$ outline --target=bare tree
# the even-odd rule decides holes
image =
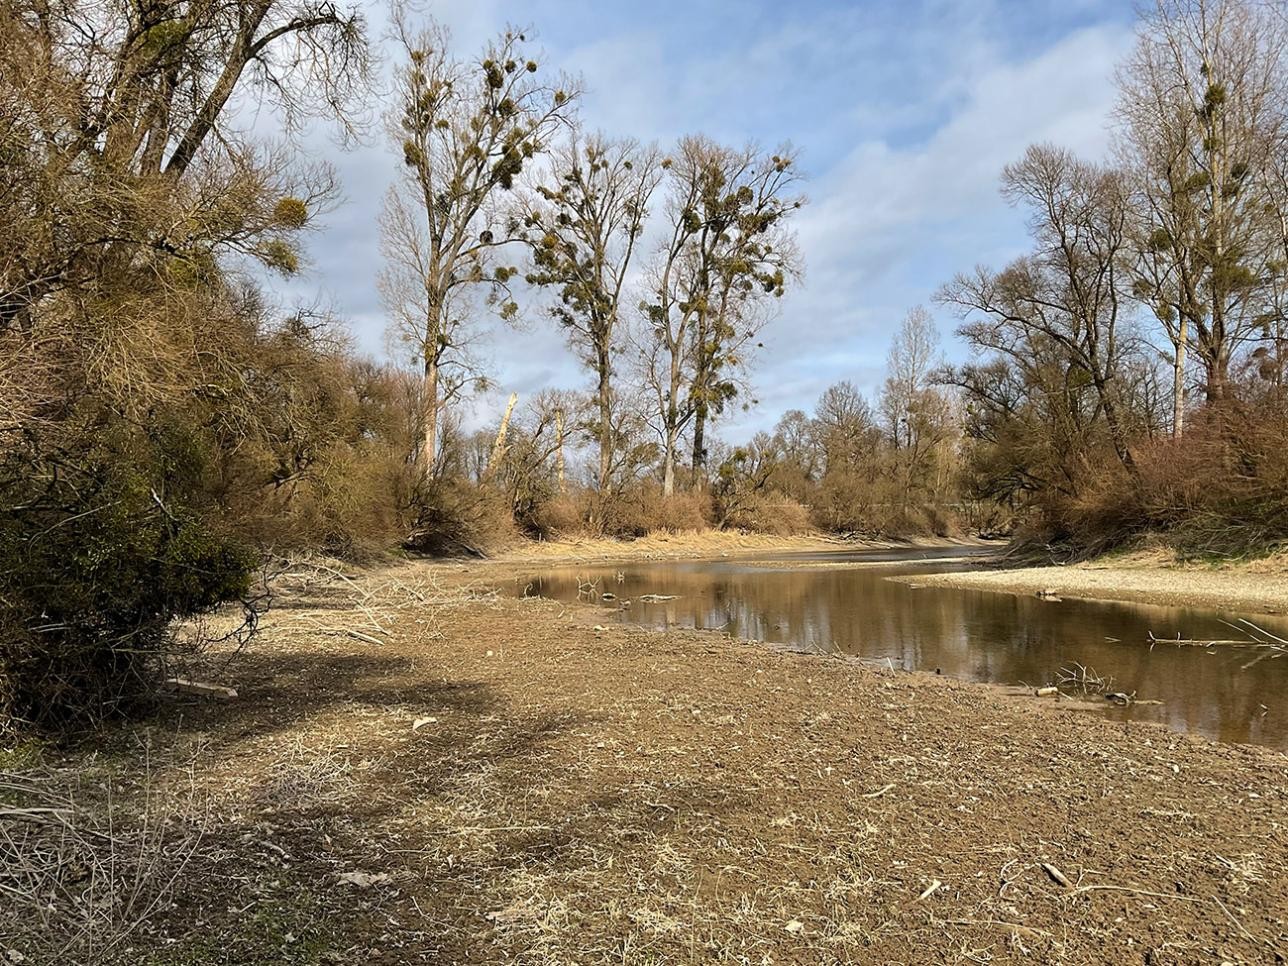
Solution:
[[[577,93],[565,79],[551,86],[537,79],[538,63],[527,55],[525,34],[507,29],[474,62],[455,58],[447,31],[438,24],[416,33],[400,13],[395,26],[406,60],[396,72],[397,105],[389,126],[404,160],[402,176],[388,195],[382,219],[383,249],[388,263],[380,283],[393,328],[415,353],[424,374],[422,432],[418,457],[426,476],[433,473],[440,408],[474,376],[467,350],[481,301],[495,307],[503,319],[513,319],[519,310],[508,289],[516,270],[497,261],[498,250],[520,238],[520,224],[506,198],[524,167],[547,148],[558,128],[568,120]]]
[[[934,381],[933,374],[939,366],[939,337],[930,313],[923,306],[916,306],[907,314],[896,333],[887,357],[887,377],[879,404],[901,473],[905,503],[910,499],[914,486],[920,478],[927,475],[932,456],[950,436],[952,431],[951,408],[949,401]]]
[[[633,259],[646,223],[649,202],[662,177],[661,159],[657,149],[628,139],[614,140],[598,134],[584,136],[574,131],[567,142],[552,151],[548,177],[536,187],[537,199],[527,214],[525,225],[534,263],[528,282],[558,288],[559,302],[551,311],[581,359],[595,375],[598,414],[595,432],[599,445],[597,486],[603,491],[609,488],[617,440],[614,434],[612,377],[624,296]]]
[[[0,193],[7,230],[0,228],[0,333],[15,322],[26,327],[43,299],[118,273],[141,251],[196,264],[222,243],[259,239],[258,254],[277,267],[292,267],[294,257],[284,243],[269,248],[262,237],[277,216],[285,227],[298,227],[317,210],[274,208],[282,196],[267,189],[279,164],[246,146],[227,109],[234,92],[251,102],[274,101],[288,120],[329,112],[349,128],[358,120],[352,108],[367,76],[367,45],[359,12],[322,0],[246,0],[136,4],[13,0],[0,13],[5,42],[0,53],[0,128],[7,183]]]
[[[841,381],[827,388],[821,395],[816,406],[813,421],[813,433],[822,452],[823,474],[845,470],[856,470],[868,463],[870,470],[881,438],[869,403],[850,381]]]
[[[1119,460],[1130,470],[1134,466],[1129,444],[1129,431],[1120,402],[1119,384],[1124,353],[1121,264],[1126,244],[1127,201],[1121,178],[1116,172],[1078,160],[1067,150],[1045,145],[1031,147],[1021,161],[1006,168],[1003,175],[1004,195],[1027,210],[1034,251],[997,273],[980,267],[974,274],[961,275],[939,292],[940,301],[958,307],[966,320],[960,332],[976,349],[1006,355],[1022,369],[1032,367],[1047,355],[1037,343],[1053,348],[1095,392],[1096,412],[1102,415]]]
[[[881,399],[880,409],[892,442],[897,446],[909,444],[912,429],[909,417],[915,411],[920,394],[931,386],[931,373],[936,367],[939,343],[939,337],[930,313],[922,306],[916,306],[908,312],[896,332],[887,356],[887,377]]]
[[[1229,367],[1236,348],[1256,332],[1256,320],[1264,310],[1267,280],[1283,272],[1271,263],[1281,254],[1273,239],[1282,228],[1271,219],[1266,174],[1276,151],[1281,149],[1286,111],[1284,80],[1288,25],[1268,5],[1251,0],[1159,0],[1144,17],[1135,50],[1119,71],[1119,153],[1133,177],[1139,219],[1134,227],[1137,254],[1135,294],[1152,308],[1173,346],[1174,376],[1173,432],[1183,433],[1186,353],[1192,345],[1203,368],[1206,400],[1218,404],[1228,396]]]
[[[649,380],[658,399],[660,430],[663,441],[663,490],[668,495],[674,491],[676,453],[681,432],[693,425],[693,467],[696,476],[705,464],[705,426],[738,391],[732,374],[743,365],[765,319],[763,298],[781,296],[789,278],[799,273],[798,258],[784,219],[804,202],[792,192],[798,180],[793,153],[788,148],[767,156],[755,148],[729,149],[700,136],[683,138],[667,168],[671,185],[666,209],[668,233],[653,266],[645,309],[651,336],[642,348]]]

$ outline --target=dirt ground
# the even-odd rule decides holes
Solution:
[[[1288,553],[1238,564],[1178,563],[1157,551],[1108,558],[1070,566],[1055,566],[919,576],[914,579],[918,584],[954,587],[1029,595],[1049,591],[1063,597],[1127,601],[1237,611],[1250,614],[1288,614]]]
[[[34,752],[9,764],[10,781],[59,783],[88,815],[115,808],[109,839],[126,843],[117,866],[0,877],[0,961],[22,962],[659,964],[692,963],[1277,963],[1288,953],[1288,756],[1264,748],[1223,745],[956,681],[771,650],[707,634],[593,626],[595,611],[495,595],[518,565],[498,562],[457,566],[408,565],[368,575],[301,568],[248,652],[200,672],[238,690],[235,701],[177,697],[145,724],[120,728],[92,751]],[[63,881],[76,875],[132,892],[132,902],[94,900]],[[22,897],[40,881],[62,910],[51,917]]]

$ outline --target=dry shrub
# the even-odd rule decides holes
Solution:
[[[702,531],[711,527],[713,516],[710,495],[699,492],[679,492],[668,497],[663,495],[659,486],[648,484],[633,488],[604,503],[600,526],[605,535],[620,537],[641,537],[659,531],[674,533]]]
[[[985,538],[1008,536],[1016,531],[1016,515],[1014,507],[1008,502],[993,500],[965,499],[959,504],[957,510],[957,522],[960,529],[965,532],[977,534]]]
[[[945,538],[959,536],[961,532],[961,526],[959,518],[956,512],[950,508],[939,505],[925,505],[917,508],[917,512],[920,518],[920,522],[925,532],[933,536]]]
[[[739,506],[728,513],[725,519],[725,526],[751,532],[782,536],[788,536],[808,532],[812,529],[809,509],[787,496],[777,493],[753,493],[742,499]]]
[[[588,492],[559,495],[536,506],[531,515],[530,524],[538,537],[544,539],[572,536],[590,529],[587,522],[594,514],[593,506],[597,503],[596,495]]]
[[[1149,526],[1140,498],[1141,493],[1113,454],[1105,451],[1097,465],[1083,468],[1076,493],[1071,494],[1052,489],[1041,492],[1034,499],[1039,514],[1020,530],[1021,542],[1026,544],[1068,546],[1078,558],[1094,556],[1122,546]]]
[[[157,418],[145,432],[98,411],[82,424],[65,423],[56,446],[47,441],[0,452],[0,478],[7,500],[0,508],[0,727],[21,723],[53,728],[92,725],[148,698],[176,644],[171,624],[248,596],[258,555],[222,523],[220,510],[204,492],[212,461],[207,437],[179,418]]]
[[[410,551],[431,556],[482,556],[516,542],[520,536],[510,508],[503,496],[490,488],[459,479],[430,480],[420,486],[414,498],[416,515],[411,534],[403,546]]]
[[[1288,419],[1271,407],[1233,404],[1219,410],[1209,410],[1195,418],[1181,439],[1161,439],[1135,448],[1136,479],[1107,453],[1098,466],[1085,469],[1077,482],[1076,496],[1045,493],[1038,504],[1040,513],[1030,535],[1041,540],[1069,545],[1078,556],[1090,556],[1131,542],[1144,533],[1154,533],[1181,556],[1234,556],[1267,552],[1288,540]]]
[[[1265,406],[1233,406],[1217,411],[1196,422],[1181,440],[1168,440],[1141,454],[1141,503],[1149,528],[1167,532],[1171,544],[1184,555],[1239,555],[1267,551],[1288,539],[1288,417]]]
[[[936,536],[947,537],[959,534],[963,528],[963,523],[956,509],[938,503],[910,500],[902,486],[891,480],[854,471],[841,471],[828,474],[821,483],[811,511],[813,522],[821,529],[838,533],[858,533],[888,537]]]
[[[323,454],[307,480],[265,492],[241,513],[242,527],[258,545],[271,546],[279,550],[316,550],[350,560],[370,559],[397,547],[410,531],[416,514],[413,505],[414,479],[413,468],[390,447],[375,444],[355,447],[339,446]],[[247,501],[255,499],[254,491],[242,494]]]
[[[821,482],[813,508],[814,521],[819,528],[832,532],[848,533],[888,534],[902,531],[906,528],[898,522],[894,493],[883,478],[875,473],[847,468],[829,472]]]

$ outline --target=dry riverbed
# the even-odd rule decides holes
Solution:
[[[1242,616],[1288,613],[1288,554],[1247,562],[1220,566],[1178,563],[1157,551],[1115,557],[1069,566],[1054,566],[942,574],[895,578],[925,586],[943,586],[1029,595],[1047,593],[1064,597],[1137,602],[1232,611]]]
[[[19,834],[0,820],[0,954],[12,949],[27,962],[84,962],[88,944],[68,927],[90,922],[103,960],[162,964],[231,963],[1123,963],[1274,962],[1288,950],[1288,757],[1264,748],[1221,745],[971,684],[765,649],[708,634],[594,626],[595,610],[494,594],[523,564],[493,562],[463,566],[408,565],[371,573],[299,568],[251,648],[230,664],[212,660],[196,672],[238,689],[234,701],[175,698],[149,723],[116,729],[102,751],[12,753],[8,769],[20,782],[77,804],[48,834],[82,829],[60,853],[38,822],[21,825],[48,854],[42,869],[21,869],[1,839]],[[42,885],[57,896],[52,918],[23,900]],[[120,850],[119,865],[95,864],[91,848]],[[70,956],[50,940],[75,942]]]

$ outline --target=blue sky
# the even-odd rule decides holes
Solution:
[[[999,264],[1024,250],[1023,220],[997,194],[999,169],[1035,141],[1057,140],[1093,159],[1105,155],[1113,97],[1113,68],[1131,43],[1133,12],[1128,0],[968,0],[880,0],[876,2],[671,0],[649,4],[582,0],[482,0],[425,4],[423,9],[448,25],[461,52],[473,50],[506,25],[535,26],[546,64],[582,75],[587,92],[581,111],[590,126],[663,144],[696,131],[737,144],[752,138],[770,147],[789,139],[800,152],[809,202],[797,222],[807,272],[803,284],[785,297],[752,374],[758,405],[732,414],[718,432],[735,442],[772,423],[788,408],[809,408],[826,385],[847,378],[869,393],[880,387],[889,335],[910,306],[927,302],[942,281],[978,263]],[[281,288],[282,300],[322,301],[348,321],[360,349],[383,354],[385,325],[374,282],[380,263],[376,215],[396,171],[395,156],[376,132],[369,143],[345,152],[319,131],[305,138],[310,153],[330,159],[341,180],[345,201],[322,220],[309,242],[309,273]],[[488,364],[497,391],[473,402],[474,420],[488,420],[511,390],[527,396],[545,387],[582,387],[587,379],[534,301],[523,330],[495,332]],[[935,308],[948,355],[961,357],[951,333],[956,321]],[[372,3],[369,15],[377,34],[384,21],[383,6]]]

